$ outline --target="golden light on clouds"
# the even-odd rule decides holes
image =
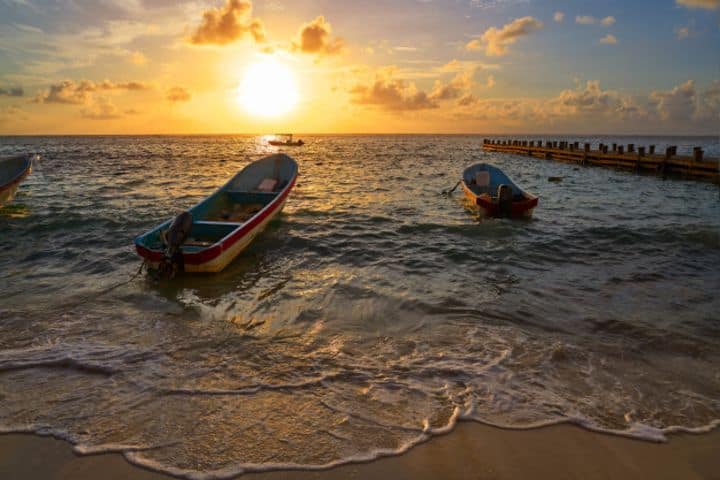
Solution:
[[[272,57],[266,57],[249,65],[246,70],[241,84],[238,89],[237,101],[250,114],[263,117],[277,117],[291,111],[297,106],[300,97],[295,76],[291,68]]]

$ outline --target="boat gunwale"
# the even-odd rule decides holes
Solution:
[[[298,176],[297,162],[289,156],[282,154],[276,154],[256,161],[261,161],[279,155],[291,160],[295,165],[295,171],[291,179],[285,187],[276,195],[274,199],[249,219],[242,223],[238,223],[236,228],[213,244],[196,252],[183,252],[184,262],[191,265],[202,265],[215,259],[251,232],[267,218],[273,214],[278,207],[284,203],[293,187],[295,186]],[[162,250],[155,250],[144,245],[143,240],[150,234],[171,224],[172,220],[169,220],[135,238],[136,251],[142,257],[151,261],[161,261],[164,254]],[[191,211],[207,202],[212,198],[221,193],[227,191],[230,184],[243,174],[247,168],[255,162],[251,162],[216,191],[188,210]]]

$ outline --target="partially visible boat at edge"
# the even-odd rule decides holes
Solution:
[[[302,139],[298,140],[293,140],[293,134],[275,134],[276,140],[269,140],[268,144],[273,146],[298,147],[305,145],[305,143]]]
[[[490,164],[480,163],[467,168],[463,173],[462,184],[466,197],[478,207],[481,216],[491,217],[530,218],[539,202],[538,197],[527,192],[522,189],[500,169]]]
[[[19,187],[23,180],[32,172],[33,155],[16,155],[18,156],[0,157],[0,207],[12,202]]]
[[[160,269],[168,260],[168,237],[175,238],[172,230],[179,221],[188,223],[187,235],[183,234],[177,249],[177,259],[185,272],[220,272],[247,247],[282,210],[298,176],[298,165],[292,158],[283,154],[276,154],[251,163],[213,194],[189,210],[190,218],[187,211],[174,221],[170,220],[135,239],[136,252],[148,262],[150,269]]]

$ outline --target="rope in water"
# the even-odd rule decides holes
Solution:
[[[121,287],[129,284],[136,280],[140,276],[147,265],[147,261],[144,261],[140,266],[137,272],[130,277],[130,279],[114,285],[98,292],[87,296],[75,302],[63,306],[60,310],[61,313],[78,307],[92,300],[95,300]]]

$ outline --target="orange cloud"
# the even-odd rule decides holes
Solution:
[[[409,83],[400,79],[393,79],[390,69],[377,74],[375,80],[369,84],[359,84],[351,89],[352,103],[360,105],[376,106],[389,111],[413,111],[439,108],[437,101],[433,99],[425,92],[417,89],[414,83]]]
[[[95,99],[86,107],[81,110],[82,117],[95,120],[108,120],[120,118],[122,117],[117,107],[113,104],[109,98],[105,97],[100,97]]]
[[[472,40],[466,45],[466,49],[471,51],[484,50],[487,56],[503,56],[507,54],[508,46],[517,42],[520,38],[543,28],[544,24],[540,21],[530,16],[520,18],[516,19],[499,29],[492,27],[484,32],[480,38]]]
[[[227,4],[221,8],[214,8],[204,12],[202,21],[190,38],[191,43],[197,45],[225,45],[236,41],[248,33],[257,42],[265,41],[265,33],[264,26],[260,19],[252,19],[252,2],[248,0],[227,0]]]
[[[76,82],[72,80],[65,80],[57,84],[50,85],[49,89],[38,94],[32,102],[39,103],[80,104],[87,103],[93,93],[101,91],[116,90],[138,91],[148,89],[149,85],[139,82],[127,82],[115,83],[109,80],[105,80],[99,83],[88,80],[83,80]]]
[[[293,50],[299,51],[303,53],[322,55],[331,55],[341,53],[344,47],[344,41],[340,38],[331,39],[332,28],[329,22],[325,20],[324,16],[319,16],[312,21],[301,26],[296,40],[293,44]]]
[[[720,0],[676,0],[676,4],[691,8],[716,9],[720,8]]]
[[[22,87],[14,87],[6,88],[0,87],[0,96],[18,97],[22,97],[24,95],[24,91]]]
[[[444,84],[437,80],[433,89],[429,96],[430,100],[449,100],[461,97],[464,93],[472,88],[474,84],[473,78],[474,72],[470,71],[468,72],[460,73],[448,84]]]
[[[172,102],[186,102],[190,100],[191,96],[189,92],[183,87],[176,86],[169,89],[166,95],[166,99]]]

